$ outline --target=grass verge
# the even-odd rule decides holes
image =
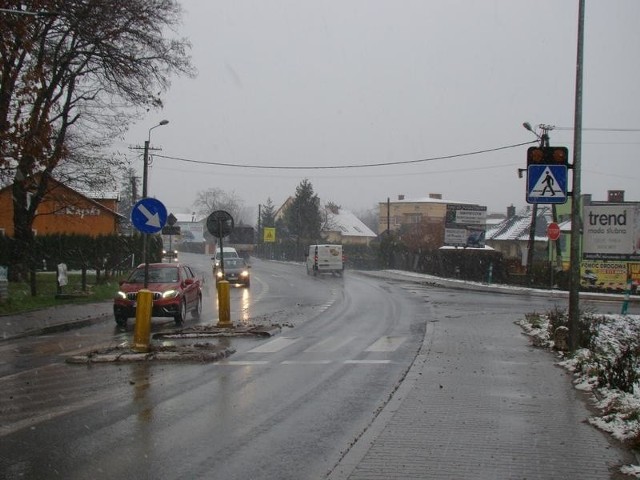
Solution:
[[[8,298],[0,300],[0,315],[14,314],[22,312],[43,309],[50,307],[67,304],[79,304],[111,300],[118,288],[119,278],[103,279],[98,284],[94,273],[87,273],[87,292],[82,292],[82,279],[80,273],[68,273],[68,285],[62,287],[62,296],[57,296],[56,272],[37,272],[36,277],[36,296],[31,296],[29,283],[23,282],[8,282]]]

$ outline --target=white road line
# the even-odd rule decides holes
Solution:
[[[224,365],[245,366],[251,366],[266,365],[270,363],[271,362],[265,361],[222,361],[220,362],[216,362],[213,364],[218,365]]]
[[[331,336],[305,350],[305,352],[333,352],[344,346],[356,338],[355,336],[345,337],[341,337]]]
[[[280,363],[283,365],[324,365],[332,363],[332,362],[333,361],[329,360],[306,361],[302,360],[299,361],[293,360],[289,361],[284,361]]]
[[[396,350],[406,339],[406,337],[394,337],[388,336],[381,338],[371,345],[364,351],[369,352],[391,352]]]
[[[348,364],[388,364],[392,362],[389,360],[347,360],[343,363]]]
[[[248,353],[273,353],[278,352],[287,347],[298,341],[301,338],[297,337],[292,338],[290,337],[281,337],[275,339],[255,348],[248,351]]]

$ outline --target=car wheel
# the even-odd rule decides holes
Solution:
[[[127,317],[121,316],[116,316],[115,321],[118,326],[122,327],[126,327],[127,323]]]
[[[250,281],[246,281],[244,285],[246,287],[244,288],[249,288],[250,286]]]
[[[195,308],[191,311],[191,314],[194,319],[199,319],[201,315],[202,309],[202,298],[199,294],[198,296]]]
[[[174,316],[174,320],[176,325],[181,325],[185,320],[187,311],[186,302],[183,298],[180,305],[179,312]]]

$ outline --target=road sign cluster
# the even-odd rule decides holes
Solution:
[[[561,204],[566,203],[567,199],[568,173],[568,149],[565,147],[530,147],[527,151],[527,202],[534,204]]]

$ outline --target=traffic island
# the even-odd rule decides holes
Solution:
[[[160,332],[153,334],[153,339],[183,339],[196,338],[219,337],[254,336],[270,337],[281,332],[281,325],[271,324],[273,325],[247,325],[226,327],[222,327],[215,325],[199,325],[182,329]]]
[[[125,344],[93,351],[67,358],[66,362],[71,364],[120,363],[155,361],[170,361],[213,362],[221,360],[235,353],[234,349],[215,343],[208,342],[202,343],[185,343],[200,338],[249,336],[270,337],[281,331],[281,325],[247,325],[222,328],[212,325],[200,325],[192,327],[155,333],[152,339],[161,340],[172,340],[173,345],[162,344],[158,345],[150,344],[147,352],[136,351],[133,345]]]
[[[117,362],[121,363],[155,361],[180,361],[203,362],[214,362],[225,358],[236,352],[234,349],[211,343],[194,343],[196,344],[149,346],[149,352],[136,352],[128,345],[119,346],[92,351],[85,354],[76,355],[66,359],[66,363],[75,364],[110,363]]]

